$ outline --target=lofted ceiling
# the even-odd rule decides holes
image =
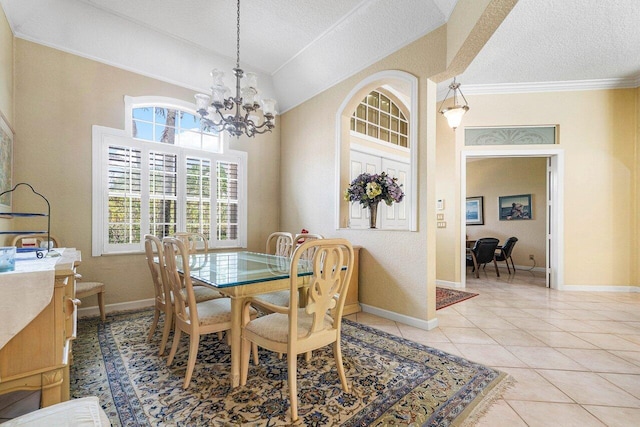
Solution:
[[[277,98],[280,112],[285,111],[446,23],[458,0],[241,0],[241,65],[247,70],[260,72],[262,94]],[[236,57],[236,1],[228,0],[0,0],[15,36],[201,91],[207,90],[209,83],[208,72],[215,66],[231,73]],[[459,80],[466,94],[604,87],[636,87],[640,85],[640,3],[635,0],[520,0]],[[447,81],[439,86],[446,89]]]

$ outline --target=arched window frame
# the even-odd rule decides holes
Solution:
[[[382,144],[390,144],[396,147],[410,148],[409,122],[409,114],[405,110],[404,103],[397,100],[395,95],[383,86],[375,89],[365,96],[356,108],[351,118],[351,132],[372,140]],[[383,98],[388,99],[388,111],[382,106]],[[369,102],[373,99],[378,99],[377,103]],[[395,121],[397,129],[393,129]],[[386,115],[386,122],[383,120]]]
[[[143,234],[150,233],[161,236],[176,231],[205,231],[209,236],[209,246],[213,248],[225,248],[246,247],[247,237],[247,153],[228,149],[228,143],[222,135],[215,151],[146,140],[133,137],[133,110],[142,107],[153,107],[168,108],[196,114],[195,105],[184,101],[171,98],[150,96],[140,97],[125,96],[125,130],[93,126],[93,225],[92,254],[96,256],[107,254],[138,253],[144,251]],[[129,176],[125,179],[137,178],[140,186],[131,191],[125,190],[124,197],[140,211],[134,215],[129,213],[122,224],[121,215],[115,224],[129,230],[124,239],[114,239],[110,233],[115,232],[109,205],[119,193],[114,194],[111,174],[118,165],[109,157],[116,147],[126,153],[135,153],[135,172],[119,171]],[[171,222],[158,224],[154,216],[154,202],[158,200],[158,193],[160,200],[168,200],[175,212],[171,217]],[[163,196],[152,183],[156,178],[172,180],[171,175],[175,175],[175,191]],[[177,165],[161,171],[155,167],[166,158]],[[203,176],[193,175],[194,168],[204,172]]]
[[[370,75],[361,81],[347,94],[336,113],[336,181],[336,187],[338,199],[335,209],[335,218],[336,230],[347,226],[343,220],[342,214],[347,204],[343,200],[344,189],[348,183],[348,170],[345,166],[348,162],[343,162],[343,158],[348,154],[349,148],[343,144],[346,136],[350,131],[350,117],[356,106],[355,99],[359,102],[365,94],[377,87],[385,85],[390,81],[399,81],[409,86],[410,124],[409,129],[411,150],[410,154],[411,176],[412,187],[410,193],[410,214],[408,231],[417,231],[418,192],[418,122],[417,118],[418,110],[418,78],[410,73],[398,70],[386,70]]]

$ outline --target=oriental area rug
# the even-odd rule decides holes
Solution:
[[[446,288],[436,287],[436,310],[444,308],[479,295],[480,294],[462,291]]]
[[[166,367],[166,356],[157,356],[161,328],[148,344],[146,338],[154,312],[147,310],[109,315],[104,324],[97,318],[80,319],[73,349],[74,362],[71,368],[71,394],[73,398],[97,395],[114,426],[288,426],[288,397],[286,360],[264,349],[259,350],[260,365],[250,364],[248,385],[231,389],[229,376],[230,354],[226,339],[218,340],[216,333],[202,337],[192,383],[186,391],[182,387],[187,359],[188,338],[184,337],[172,366]],[[345,319],[343,323],[342,346],[344,365],[350,388],[348,393],[342,391],[330,346],[315,351],[309,364],[300,356],[298,364],[299,425],[318,426],[452,426],[471,425],[504,390],[511,382],[510,377],[499,371]]]

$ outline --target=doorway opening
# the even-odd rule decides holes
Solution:
[[[461,211],[460,220],[461,276],[461,286],[466,288],[466,233],[462,231],[466,229],[466,198],[478,195],[467,193],[467,162],[474,159],[507,158],[546,158],[546,164],[545,203],[543,204],[545,211],[545,276],[546,286],[553,289],[559,289],[563,287],[563,266],[564,240],[563,219],[564,215],[563,206],[564,158],[563,150],[556,148],[542,148],[538,149],[525,149],[489,150],[462,150],[460,160],[460,201]]]

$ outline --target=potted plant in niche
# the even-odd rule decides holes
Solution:
[[[402,201],[404,197],[404,193],[401,188],[401,184],[397,184],[397,178],[389,176],[384,172],[378,174],[362,173],[352,181],[345,191],[344,200],[352,202],[358,202],[364,207],[370,209],[370,228],[376,228],[377,208],[379,202],[383,201],[390,207],[394,202],[398,203]]]

